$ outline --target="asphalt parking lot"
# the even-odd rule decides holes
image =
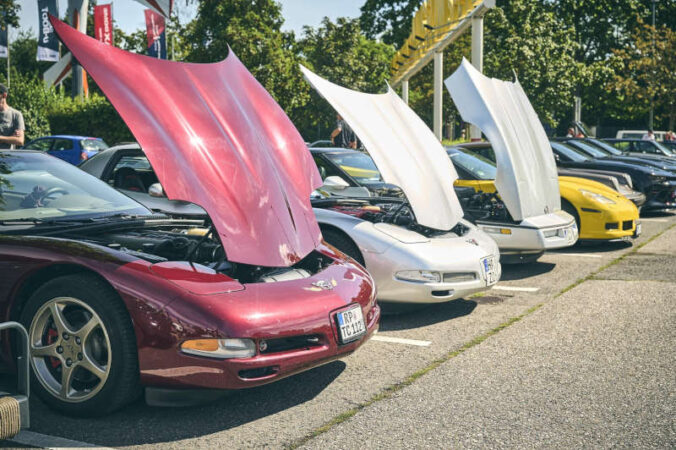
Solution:
[[[644,446],[667,448],[676,446],[676,390],[674,344],[676,340],[676,215],[666,214],[643,219],[643,235],[635,242],[575,247],[544,255],[537,263],[504,267],[501,283],[484,295],[428,307],[411,313],[384,317],[378,335],[350,357],[264,387],[233,393],[208,405],[188,408],[151,408],[140,401],[112,415],[94,419],[74,419],[54,413],[34,398],[31,405],[32,431],[21,433],[14,443],[41,446],[159,446],[163,448],[268,447],[352,448],[357,447],[579,447]]]

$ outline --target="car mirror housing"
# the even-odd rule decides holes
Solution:
[[[153,197],[165,197],[165,194],[162,185],[159,183],[155,183],[151,185],[150,186],[148,192],[149,195]]]
[[[324,181],[324,186],[331,187],[335,189],[340,190],[344,189],[350,186],[349,183],[342,178],[338,176],[328,176]]]

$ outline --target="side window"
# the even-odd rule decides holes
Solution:
[[[625,141],[624,142],[620,141],[614,141],[616,142],[611,142],[611,146],[612,145],[616,148],[624,152],[629,151],[630,151],[630,143]]]
[[[24,148],[29,149],[42,151],[46,151],[49,150],[52,144],[53,140],[51,139],[40,139],[28,143]]]
[[[657,153],[657,149],[653,146],[651,142],[647,141],[642,141],[638,142],[634,142],[639,152],[644,153]]]
[[[151,166],[145,155],[126,155],[119,158],[113,169],[108,177],[105,181],[110,185],[116,188],[140,192],[146,192],[150,185],[158,181]]]
[[[58,151],[63,150],[69,150],[73,149],[73,141],[68,139],[55,139],[54,141],[54,145],[52,146],[52,150]]]
[[[336,175],[335,170],[325,161],[320,157],[314,155],[314,160],[318,168],[322,180],[325,180],[329,176]]]
[[[81,147],[85,150],[90,151],[98,151],[103,150],[108,148],[107,144],[101,140],[91,139],[85,139],[80,142]]]

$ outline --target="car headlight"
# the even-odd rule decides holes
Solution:
[[[396,272],[395,277],[400,280],[416,282],[429,283],[437,283],[441,282],[441,273],[432,271],[422,270],[408,270]]]
[[[599,203],[610,204],[615,204],[615,201],[603,195],[590,191],[583,189],[578,190],[586,197]]]
[[[250,339],[196,339],[184,341],[181,345],[181,349],[182,353],[219,359],[233,359],[253,357],[256,353],[256,346],[254,341]]]

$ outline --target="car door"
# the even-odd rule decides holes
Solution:
[[[72,139],[60,138],[55,138],[52,146],[48,153],[56,157],[75,165],[79,164],[81,159],[81,152]]]

